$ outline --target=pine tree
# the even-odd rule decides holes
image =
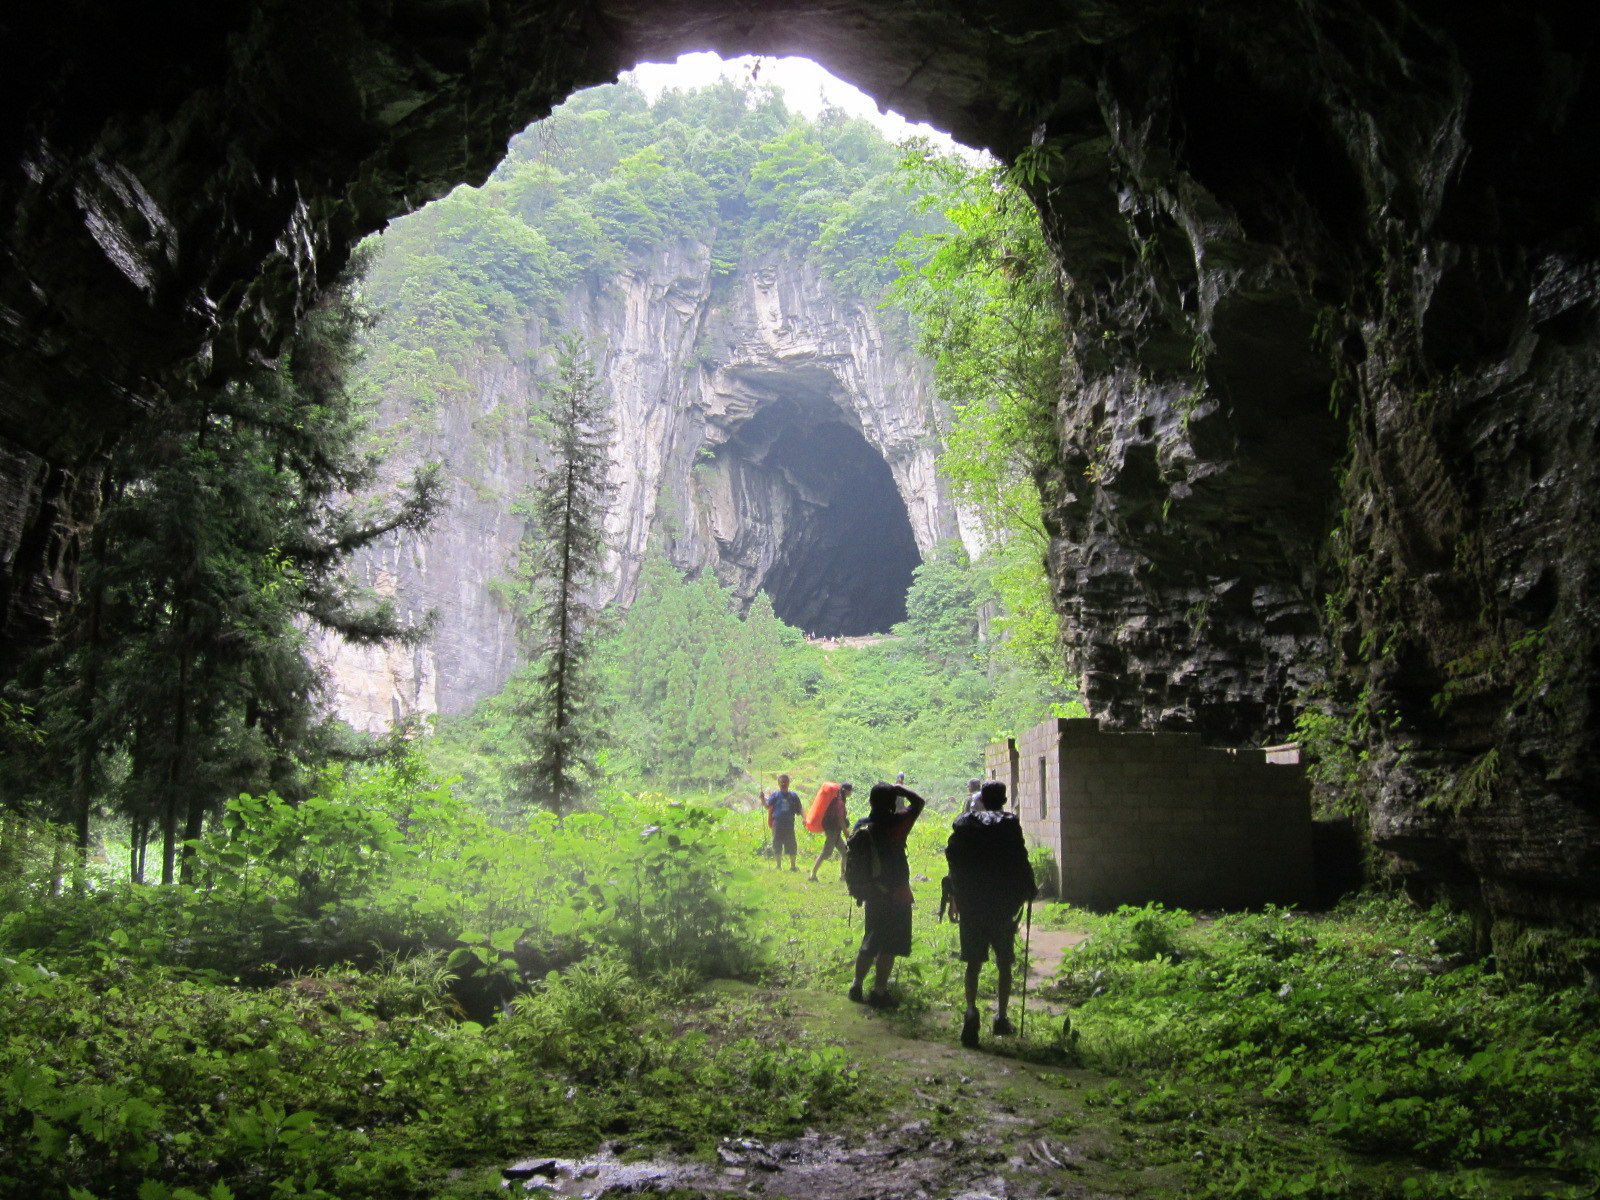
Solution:
[[[360,445],[364,415],[344,383],[365,318],[351,298],[353,273],[307,317],[278,368],[262,368],[220,392],[173,398],[139,438],[125,440],[107,466],[102,512],[81,564],[83,588],[34,684],[48,736],[47,753],[69,785],[68,808],[83,849],[96,800],[112,800],[130,822],[133,875],[142,878],[145,841],[160,831],[163,882],[175,878],[181,844],[201,835],[206,817],[237,792],[276,789],[290,798],[302,792],[323,743],[318,678],[304,654],[307,622],[368,642],[409,635],[388,606],[367,601],[345,577],[352,552],[394,530],[421,528],[435,507],[435,473],[424,470],[392,506],[372,504],[379,460]],[[116,795],[106,796],[102,767],[112,755],[126,755],[127,770]]]
[[[688,734],[694,749],[689,768],[691,776],[698,782],[714,785],[726,782],[732,775],[732,718],[726,664],[719,644],[714,640],[706,649],[699,663],[693,704],[688,716]]]
[[[661,758],[658,770],[662,776],[672,779],[689,779],[694,744],[688,733],[688,717],[693,705],[695,689],[694,667],[686,650],[681,647],[674,651],[668,666],[664,699],[656,714]]]
[[[569,336],[557,347],[556,380],[543,399],[542,415],[547,426],[549,460],[538,471],[531,497],[532,527],[523,544],[522,578],[527,600],[520,624],[526,657],[533,666],[516,709],[523,746],[512,772],[522,804],[545,806],[559,815],[573,808],[593,774],[603,738],[600,679],[594,659],[594,634],[599,612],[593,597],[603,566],[605,517],[610,503],[607,400],[580,338]]]

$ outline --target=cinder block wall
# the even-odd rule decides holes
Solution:
[[[1155,901],[1191,908],[1240,908],[1270,903],[1305,904],[1313,899],[1309,788],[1302,767],[1276,752],[1234,751],[1205,748],[1196,735],[1103,733],[1093,719],[1047,721],[1017,739],[1014,802],[1030,844],[1049,846],[1060,869],[1060,896],[1075,904],[1098,909]],[[987,762],[995,779],[1010,764],[1006,747],[994,747]]]

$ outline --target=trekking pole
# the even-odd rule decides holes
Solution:
[[[1029,956],[1031,941],[1031,897],[1026,903],[1025,941],[1021,987],[1021,1001],[1019,1011],[1018,1034],[1019,1041],[1025,1037],[1026,1003],[1028,977],[1031,971],[1031,962]]]

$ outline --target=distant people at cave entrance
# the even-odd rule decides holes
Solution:
[[[963,810],[963,814],[977,812],[982,808],[981,791],[984,782],[976,777],[968,781],[968,796]]]
[[[767,811],[775,867],[781,869],[783,854],[788,853],[791,870],[797,870],[797,847],[795,827],[795,819],[802,814],[802,804],[798,795],[790,790],[790,776],[781,773],[777,778],[777,788],[762,798]]]
[[[965,965],[965,1008],[961,1036],[963,1046],[978,1046],[980,1017],[977,1005],[978,976],[992,949],[997,966],[997,1010],[992,1029],[996,1037],[1015,1033],[1008,1014],[1016,936],[1021,908],[1035,896],[1036,888],[1021,825],[1015,814],[1002,811],[1006,801],[1006,785],[996,780],[980,784],[980,808],[956,819],[945,851],[959,920],[960,956]]]
[[[913,899],[906,845],[911,829],[926,804],[923,798],[900,784],[877,783],[869,794],[869,815],[858,824],[847,844],[843,876],[852,899],[864,907],[864,935],[858,952],[849,999],[881,1006],[888,1001],[887,985],[895,957],[910,955]],[[864,997],[862,988],[870,968],[874,970],[872,992]],[[900,799],[909,805],[904,811],[896,811]]]

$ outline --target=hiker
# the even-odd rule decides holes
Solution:
[[[887,1003],[887,985],[894,957],[910,955],[913,898],[906,849],[909,832],[926,804],[923,798],[899,784],[877,783],[869,792],[869,815],[857,824],[847,846],[844,875],[852,898],[864,906],[864,934],[857,956],[853,983],[848,994],[851,1001],[864,1001],[862,987],[869,969],[875,967],[872,991],[865,1001],[879,1007]],[[902,812],[895,811],[898,799],[907,800],[908,808]]]
[[[794,824],[795,818],[802,813],[802,804],[799,796],[789,789],[790,778],[786,773],[777,776],[777,789],[762,798],[768,813],[768,821],[771,832],[775,868],[781,869],[781,857],[786,852],[790,856],[790,870],[797,870],[797,844]]]
[[[1020,822],[1014,813],[1002,811],[1007,799],[1005,783],[991,781],[980,784],[981,809],[956,819],[946,850],[950,882],[959,914],[960,956],[965,965],[965,1012],[961,1033],[962,1045],[975,1048],[979,1043],[978,980],[992,948],[997,966],[997,1010],[992,1029],[997,1037],[1015,1033],[1008,1014],[1019,911],[1037,892]]]
[[[983,780],[975,778],[968,781],[968,789],[969,795],[963,811],[963,815],[979,811],[982,807],[980,795]]]
[[[820,867],[836,849],[840,855],[842,872],[845,854],[845,832],[848,828],[847,801],[853,790],[852,783],[844,782],[839,785],[837,793],[823,816],[822,831],[825,836],[825,842],[813,865],[809,878],[811,882],[817,882]]]

